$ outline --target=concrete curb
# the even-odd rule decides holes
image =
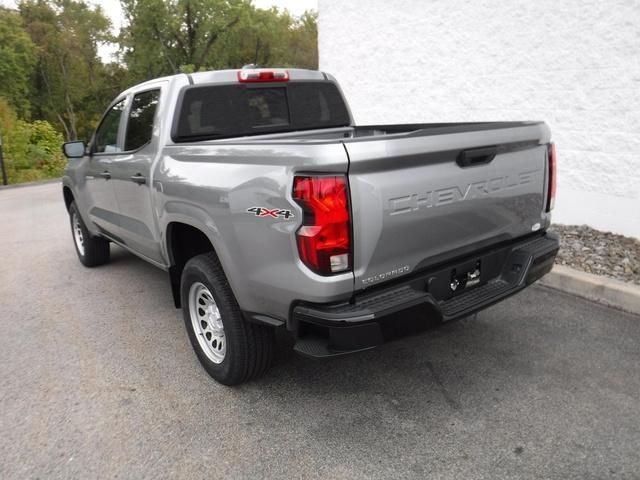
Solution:
[[[21,183],[15,184],[4,185],[0,185],[0,191],[3,190],[33,186],[43,185],[52,183],[61,182],[62,178],[53,178],[55,179],[50,179],[38,181]],[[0,184],[2,183],[0,178]]]
[[[640,315],[640,286],[580,271],[561,265],[555,265],[551,272],[538,281],[539,284],[568,293],[612,307],[628,312]]]

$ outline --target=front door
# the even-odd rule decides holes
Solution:
[[[104,116],[94,136],[90,149],[90,157],[87,162],[86,177],[86,193],[89,216],[92,222],[100,228],[102,232],[117,239],[119,231],[118,212],[118,206],[115,195],[112,178],[112,165],[122,151],[121,137],[120,132],[126,100],[123,98],[110,107]]]

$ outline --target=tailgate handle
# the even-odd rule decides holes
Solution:
[[[457,156],[456,163],[461,167],[466,167],[490,163],[495,157],[497,153],[497,147],[491,146],[492,147],[487,147],[465,150],[461,151]]]

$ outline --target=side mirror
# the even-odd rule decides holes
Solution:
[[[84,141],[73,141],[71,142],[67,142],[62,145],[62,150],[65,156],[69,158],[82,158],[85,154],[86,150],[86,146]]]

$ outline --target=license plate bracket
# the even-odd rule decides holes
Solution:
[[[451,277],[449,287],[453,293],[476,286],[480,283],[481,277],[481,271],[482,263],[480,259],[479,259],[457,266],[451,270]]]

